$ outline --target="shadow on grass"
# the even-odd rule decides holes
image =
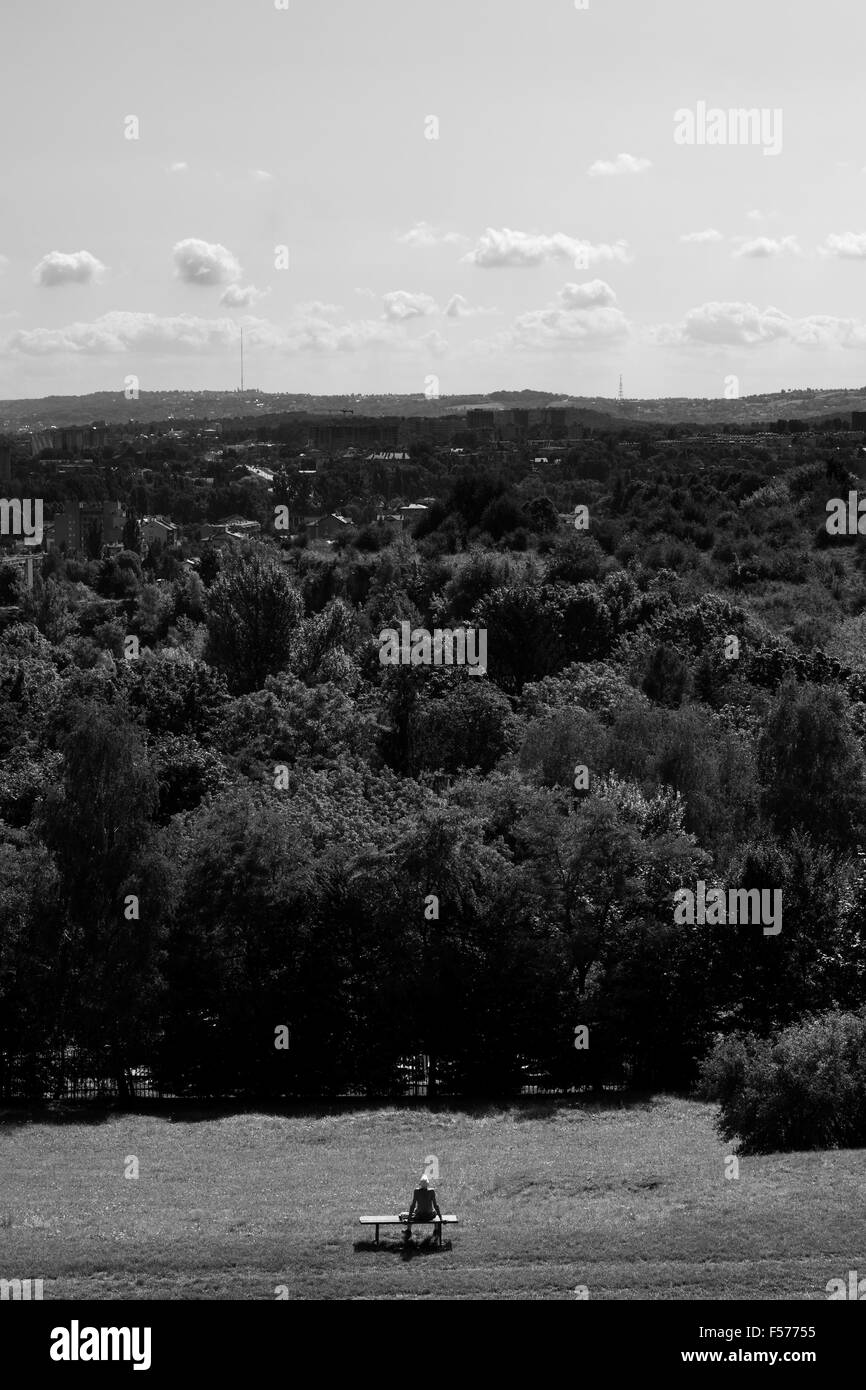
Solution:
[[[440,1247],[434,1234],[417,1241],[413,1239],[399,1241],[382,1239],[377,1247],[375,1241],[366,1240],[354,1242],[354,1252],[395,1255],[399,1255],[406,1263],[414,1258],[450,1252],[453,1248],[451,1239],[446,1239]]]

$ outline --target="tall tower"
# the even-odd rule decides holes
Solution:
[[[624,400],[623,386],[623,382],[622,375],[620,375],[619,380],[619,385],[618,398],[621,405]]]
[[[243,328],[240,329],[240,344],[241,366],[241,377],[240,390],[242,394],[244,391],[244,362],[243,339]]]

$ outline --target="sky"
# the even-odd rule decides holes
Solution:
[[[239,332],[244,329],[247,386],[265,391],[460,394],[531,388],[578,396],[615,396],[621,374],[626,397],[747,395],[804,387],[861,387],[866,381],[866,17],[850,0],[726,0],[590,0],[584,9],[571,0],[150,0],[140,7],[111,0],[4,0],[0,17],[0,395],[3,399],[108,390],[225,389],[239,385]],[[763,114],[741,128],[735,113],[742,108]]]

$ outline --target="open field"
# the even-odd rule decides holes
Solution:
[[[421,1298],[574,1299],[576,1286],[585,1285],[591,1299],[826,1299],[826,1281],[866,1267],[866,1188],[862,1150],[740,1158],[739,1180],[725,1180],[725,1157],[732,1150],[714,1135],[712,1106],[666,1097],[605,1107],[543,1104],[484,1110],[369,1109],[302,1117],[272,1113],[74,1114],[61,1124],[6,1111],[0,1124],[0,1277],[45,1279],[45,1298],[273,1299],[280,1284],[292,1298],[381,1299]],[[376,1252],[356,1216],[408,1207],[412,1188],[430,1154],[439,1160],[439,1205],[462,1219],[441,1253],[421,1243],[421,1227],[407,1255],[394,1228]],[[123,1177],[130,1155],[139,1160],[139,1179]]]

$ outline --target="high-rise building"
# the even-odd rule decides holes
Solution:
[[[64,549],[68,555],[87,552],[92,538],[98,537],[100,547],[121,542],[127,514],[119,501],[92,502],[70,501],[65,504],[63,511],[54,517],[54,544],[57,549]]]
[[[466,418],[467,428],[471,430],[490,429],[495,428],[496,416],[496,412],[487,409],[477,408],[473,408],[466,411]]]

